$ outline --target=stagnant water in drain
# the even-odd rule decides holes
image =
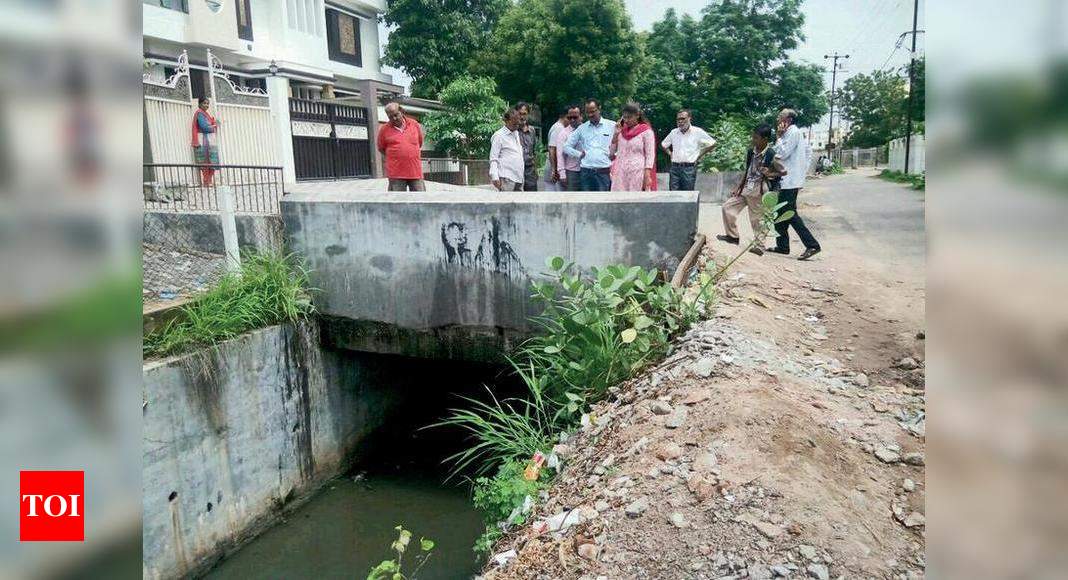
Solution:
[[[216,566],[206,577],[217,580],[256,578],[364,578],[373,566],[394,555],[389,548],[397,534],[394,527],[400,523],[413,532],[414,540],[426,536],[437,543],[430,560],[417,576],[422,580],[470,578],[481,568],[472,549],[476,538],[485,530],[481,515],[470,502],[470,485],[445,480],[449,471],[440,461],[467,444],[459,431],[444,429],[419,430],[423,426],[439,421],[450,407],[465,406],[455,395],[485,397],[484,384],[491,384],[496,396],[503,397],[519,392],[517,382],[499,367],[394,358],[388,365],[408,369],[405,381],[433,386],[411,393],[387,424],[362,444],[358,456],[364,458],[353,472],[329,483],[309,501],[288,514],[286,518]],[[413,382],[412,373],[420,375]]]
[[[356,483],[346,476],[329,484],[323,491],[213,570],[207,577],[216,579],[280,578],[364,578],[372,567],[391,556],[389,545],[396,537],[395,525],[402,522],[418,538],[423,536],[434,539],[436,546],[430,559],[418,576],[422,579],[454,579],[471,577],[479,568],[471,548],[482,530],[481,516],[472,506],[466,489],[459,487],[442,487],[440,480],[415,477],[381,475],[368,477]]]

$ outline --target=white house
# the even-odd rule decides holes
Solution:
[[[380,105],[403,94],[403,88],[381,69],[377,18],[386,8],[386,0],[143,0],[143,47],[146,64],[146,86],[156,84],[152,90],[146,89],[146,118],[154,118],[156,101],[177,100],[160,88],[188,69],[188,93],[193,99],[219,92],[217,117],[227,111],[220,133],[222,162],[282,165],[285,180],[381,176],[381,163],[373,147],[379,123],[385,119]],[[152,162],[181,153],[155,153],[169,148],[154,136]],[[433,102],[407,108],[415,114],[434,108]],[[249,132],[242,139],[224,132]],[[152,119],[146,120],[146,132],[153,132]],[[234,128],[234,119],[241,121],[242,129]],[[264,135],[268,123],[271,135]]]

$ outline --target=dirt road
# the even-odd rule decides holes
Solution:
[[[547,501],[539,507],[534,524],[514,533],[497,547],[519,553],[499,569],[492,563],[487,576],[501,578],[696,578],[846,577],[907,578],[924,575],[925,514],[924,273],[923,195],[864,174],[849,174],[812,182],[801,198],[801,210],[825,251],[810,263],[772,254],[742,257],[721,286],[714,318],[694,327],[662,364],[619,388],[614,398],[594,408],[595,420],[567,443],[572,452]],[[706,271],[726,262],[737,247],[713,241],[702,256]],[[718,205],[702,211],[702,230],[713,238],[720,230]],[[557,522],[566,514],[562,528],[546,532],[537,521]]]

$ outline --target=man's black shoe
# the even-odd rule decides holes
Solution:
[[[758,247],[755,246],[751,248],[748,251],[756,255],[761,256],[764,254],[764,250]]]
[[[716,235],[717,239],[731,244],[738,245],[741,239],[725,235]]]
[[[799,256],[798,260],[806,261],[821,251],[821,249],[817,248],[808,248]]]
[[[766,252],[775,253],[786,255],[789,255],[789,250],[783,250],[776,247],[768,247],[767,249],[766,247]]]

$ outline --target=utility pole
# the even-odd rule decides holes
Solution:
[[[833,140],[833,126],[834,104],[836,85],[836,75],[839,69],[838,60],[850,58],[850,55],[840,55],[836,52],[832,55],[825,55],[824,59],[833,59],[832,70],[832,84],[829,96],[830,106],[828,128],[828,135],[826,148],[830,151]]]
[[[912,112],[914,97],[914,85],[916,48],[919,0],[914,0],[914,14],[912,32],[912,39],[909,69],[909,92],[907,104],[906,119],[905,153],[904,156],[904,174],[910,173],[910,154],[912,130]]]

